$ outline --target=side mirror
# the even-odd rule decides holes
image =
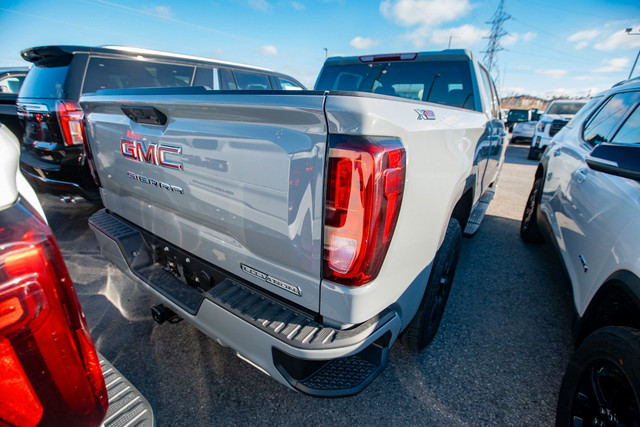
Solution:
[[[640,181],[640,145],[628,145],[603,143],[595,147],[587,158],[586,161],[589,167],[594,170],[631,179]]]

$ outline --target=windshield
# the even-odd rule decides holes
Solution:
[[[433,102],[473,110],[475,106],[468,62],[460,61],[426,61],[404,62],[392,62],[364,63],[345,65],[325,65],[314,89],[319,90],[360,91],[400,97],[418,101]]]
[[[546,112],[546,114],[569,115],[575,114],[584,106],[586,102],[570,102],[566,103],[553,103]]]

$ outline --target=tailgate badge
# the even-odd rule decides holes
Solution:
[[[415,111],[418,115],[417,120],[435,120],[436,118],[435,113],[431,110],[429,110],[415,109]]]
[[[241,267],[244,272],[248,274],[258,278],[264,281],[280,288],[301,297],[302,293],[300,288],[292,285],[279,279],[273,277],[253,268],[248,266],[244,264],[241,264]]]
[[[165,155],[170,154],[180,156],[182,153],[182,148],[177,146],[162,144],[150,143],[145,149],[145,142],[138,140],[134,140],[126,138],[122,138],[120,144],[121,152],[123,156],[132,160],[144,163],[152,164],[182,171],[183,167],[182,163],[166,159]]]

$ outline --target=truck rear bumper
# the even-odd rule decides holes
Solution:
[[[149,403],[143,395],[108,361],[99,353],[99,358],[105,381],[109,400],[109,407],[102,426],[106,427],[119,426],[154,427],[155,423],[153,411]]]
[[[209,289],[197,289],[180,280],[154,261],[154,251],[149,249],[145,231],[102,209],[91,217],[89,223],[95,233],[103,254],[137,284],[143,286],[156,295],[177,314],[220,343],[235,350],[238,355],[283,384],[309,395],[337,397],[357,394],[379,375],[386,364],[388,350],[400,332],[401,322],[396,312],[388,309],[364,323],[342,330],[324,326],[311,315],[253,287],[240,279],[211,266],[214,285]],[[176,249],[176,259],[185,254],[178,248],[169,248],[167,243],[167,251]],[[189,262],[201,264],[201,261],[190,255]]]

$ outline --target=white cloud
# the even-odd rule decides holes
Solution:
[[[601,34],[600,30],[595,29],[593,30],[588,30],[577,32],[569,36],[568,41],[573,42],[581,42],[588,41],[592,40],[597,37]]]
[[[624,29],[612,34],[603,41],[596,43],[594,46],[596,49],[604,51],[611,51],[619,49],[634,49],[640,47],[640,36],[636,35],[628,35]]]
[[[601,73],[616,72],[624,70],[627,66],[629,62],[628,58],[621,57],[603,61],[603,66],[592,71],[596,73]]]
[[[509,33],[504,37],[503,37],[501,41],[501,45],[506,46],[512,46],[516,44],[520,41],[527,42],[531,41],[537,37],[537,33],[532,32],[528,32],[523,34],[517,33]]]
[[[589,44],[589,42],[587,41],[582,41],[575,45],[575,49],[578,50],[580,50],[588,46]]]
[[[366,50],[378,45],[379,41],[373,40],[369,38],[363,38],[359,36],[358,36],[351,40],[350,45],[354,48],[362,50]]]
[[[295,1],[293,1],[292,3],[291,1],[291,6],[295,9],[299,11],[301,11],[305,9],[305,5],[299,2]]]
[[[441,0],[383,0],[380,5],[380,11],[384,17],[402,26],[409,27],[416,25],[432,27],[436,27],[445,22],[456,20],[467,14],[472,8],[468,0],[451,0],[445,2]]]
[[[510,46],[515,45],[518,41],[520,37],[519,34],[515,33],[510,33],[503,37],[501,41],[501,45],[506,46]]]
[[[265,12],[269,12],[271,9],[271,4],[266,0],[248,0],[248,6],[258,11]]]
[[[150,8],[146,8],[143,13],[146,13],[164,19],[173,19],[174,15],[169,6],[156,6],[156,7]]]
[[[274,46],[270,45],[265,45],[260,48],[260,54],[266,56],[274,56],[278,54],[277,50]]]
[[[456,28],[444,29],[439,29],[432,31],[430,39],[432,43],[443,45],[448,45],[450,36],[451,38],[451,47],[467,47],[481,41],[483,37],[488,35],[489,31],[467,24]],[[414,46],[419,47],[414,40]]]
[[[550,77],[551,78],[558,79],[568,74],[568,70],[558,69],[537,69],[534,73]]]

